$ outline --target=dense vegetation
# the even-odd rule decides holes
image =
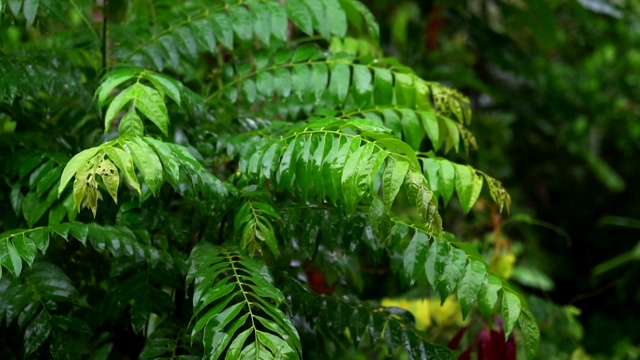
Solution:
[[[626,114],[619,147],[632,150],[636,134],[629,100],[613,89],[599,103],[590,99],[601,80],[598,69],[611,61],[616,48],[558,50],[550,66],[549,55],[578,36],[591,39],[621,12],[612,6],[595,13],[577,2],[561,5],[529,0],[521,4],[470,1],[466,4],[340,0],[224,0],[215,1],[117,0],[92,1],[0,0],[0,218],[0,358],[120,359],[125,358],[304,359],[325,358],[496,359],[585,357],[576,306],[560,306],[540,296],[567,280],[551,265],[554,260],[570,265],[569,254],[549,255],[560,245],[540,243],[553,232],[529,225],[543,225],[578,243],[571,226],[574,214],[566,210],[560,222],[542,210],[562,201],[534,179],[569,187],[563,168],[575,161],[576,180],[587,177],[582,169],[590,168],[608,191],[624,191],[626,174],[618,175],[600,150],[611,118]],[[593,16],[603,28],[577,35],[558,26],[573,19],[576,10],[585,28]],[[606,274],[637,256],[630,253],[598,267],[597,274]],[[567,89],[564,79],[576,71],[592,76]],[[594,54],[581,70],[566,65],[585,54]],[[591,126],[585,114],[596,110],[607,115]],[[541,170],[538,158],[548,158],[565,155]],[[518,145],[536,153],[522,160]],[[521,50],[532,44],[547,50],[540,53]],[[525,21],[535,14],[552,25]],[[561,139],[551,147],[545,136]]]

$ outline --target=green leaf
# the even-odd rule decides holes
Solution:
[[[50,335],[52,328],[49,315],[47,311],[43,310],[33,319],[25,329],[24,338],[24,344],[25,354],[28,355],[32,353],[42,346],[42,345]]]
[[[345,200],[345,209],[347,214],[351,214],[355,211],[361,192],[358,188],[358,177],[360,174],[358,171],[363,162],[370,162],[370,158],[374,148],[374,143],[370,142],[358,148],[355,152],[350,155],[345,163],[342,173],[342,177],[341,182],[343,186],[343,196]]]
[[[95,93],[98,101],[98,106],[100,109],[104,106],[106,101],[109,96],[117,86],[129,80],[139,73],[141,69],[135,68],[124,68],[122,69],[118,69],[107,73]]]
[[[437,118],[435,113],[430,111],[421,111],[419,113],[424,131],[425,131],[431,142],[434,150],[438,150],[441,145],[439,133],[439,127]]]
[[[267,2],[266,4],[268,8],[271,15],[271,28],[273,37],[283,42],[287,40],[287,28],[288,26],[287,11],[284,6],[277,2]]]
[[[131,87],[132,91],[131,96],[135,98],[135,107],[158,127],[166,137],[168,135],[168,127],[169,121],[167,109],[164,100],[158,91],[140,83],[137,83]]]
[[[440,170],[439,175],[438,185],[438,189],[440,193],[443,198],[445,205],[448,203],[452,196],[456,183],[456,169],[454,166],[454,164],[446,160],[442,160],[444,161],[439,161]]]
[[[482,176],[478,175],[472,167],[466,165],[454,164],[456,175],[455,185],[457,193],[463,209],[465,212],[469,212],[473,205],[478,199],[483,184],[483,180]]]
[[[439,238],[435,238],[429,250],[426,263],[426,270],[427,278],[430,284],[435,288],[442,281],[445,271],[446,266],[449,261],[451,248],[445,240]]]
[[[426,234],[419,231],[416,231],[409,244],[405,250],[403,256],[403,266],[404,274],[412,283],[425,275],[425,266],[429,250],[429,239]]]
[[[100,147],[95,147],[93,148],[87,149],[77,154],[67,163],[61,176],[60,184],[58,188],[58,198],[70,180],[82,166],[100,150]]]
[[[124,90],[117,95],[113,100],[109,106],[105,115],[104,123],[105,129],[104,128],[105,133],[109,131],[113,122],[115,118],[122,109],[126,104],[137,96],[136,91],[137,87],[134,85]]]
[[[466,266],[463,277],[459,281],[458,286],[457,297],[459,301],[463,317],[463,320],[467,316],[472,306],[476,301],[486,274],[486,268],[482,261],[472,260]]]
[[[312,0],[305,0],[308,7],[311,11],[310,12],[313,26],[317,31],[323,38],[328,39],[330,35],[325,19],[325,11],[322,1]]]
[[[526,352],[527,352],[527,359],[534,359],[538,351],[540,342],[540,331],[537,325],[535,318],[531,312],[525,307],[522,307],[520,316],[518,320],[519,326],[523,334]]]
[[[126,113],[121,119],[120,121],[118,130],[121,135],[125,135],[129,134],[142,136],[144,133],[144,127],[143,123],[141,119],[138,115],[136,111],[132,110]]]
[[[446,130],[446,138],[444,139],[446,146],[446,151],[449,151],[451,148],[455,148],[456,151],[458,151],[460,137],[458,127],[456,123],[452,120],[448,118],[442,116],[438,116],[439,122],[439,130]]]
[[[516,322],[520,316],[522,305],[519,297],[508,289],[503,288],[502,301],[502,310],[501,312],[504,323],[505,335],[505,341],[507,340],[513,330]]]
[[[197,59],[198,49],[197,45],[197,41],[192,32],[190,28],[186,26],[182,26],[174,29],[174,38],[176,41],[176,45],[179,51],[189,59],[189,60],[194,61]]]
[[[32,25],[34,21],[38,11],[39,4],[39,0],[24,0],[23,7],[23,12],[26,20],[29,25]]]
[[[348,93],[350,78],[350,71],[349,67],[345,64],[340,63],[336,63],[331,71],[331,75],[329,87],[329,93],[331,96],[332,101],[336,104],[341,106],[344,102]]]
[[[271,15],[267,6],[259,1],[254,1],[249,3],[251,10],[253,27],[253,31],[257,38],[263,43],[268,47],[270,43],[271,33]]]
[[[311,148],[313,143],[316,138],[314,137],[308,137],[305,141],[303,146],[299,153],[298,158],[296,163],[295,176],[297,186],[300,188],[303,201],[307,201],[308,197],[308,192],[311,186],[312,177],[310,173],[311,165]]]
[[[22,261],[18,252],[14,246],[9,240],[8,237],[4,239],[0,239],[0,264],[9,270],[9,271],[13,276],[18,277],[22,270]]]
[[[374,87],[374,103],[380,106],[391,105],[393,101],[393,84],[392,86],[393,78],[391,73],[389,70],[382,68],[375,68]]]
[[[427,186],[426,180],[422,174],[413,170],[409,170],[405,182],[407,190],[407,196],[412,203],[416,208],[419,214],[424,222],[425,226],[434,232],[434,234],[438,235],[442,232],[440,216],[437,211],[437,203],[432,191]]]
[[[373,78],[372,74],[370,70],[367,66],[361,65],[355,65],[353,68],[353,81],[354,89],[353,96],[356,104],[360,107],[364,107],[370,104],[372,100],[373,86]]]
[[[54,193],[53,201],[47,201],[47,199],[43,199],[39,198],[35,192],[31,192],[27,194],[24,198],[22,205],[22,211],[25,218],[29,226],[35,225],[38,221],[50,207],[55,199],[55,189],[53,189]]]
[[[138,170],[140,171],[145,182],[149,187],[154,196],[163,183],[163,169],[160,160],[151,147],[138,137],[131,137],[124,140],[123,147],[128,149]]]
[[[256,80],[256,87],[258,92],[268,98],[272,97],[274,93],[274,81],[272,73],[264,71],[259,73],[258,74]]]
[[[325,90],[326,90],[329,79],[329,72],[326,64],[320,64],[314,63],[311,69],[312,81],[312,85],[314,88],[315,100],[317,104],[320,101]]]
[[[323,0],[325,6],[326,14],[325,14],[328,27],[332,34],[339,38],[345,37],[347,32],[348,27],[346,15],[341,6],[338,0]]]
[[[405,136],[405,142],[410,145],[413,149],[420,150],[420,147],[422,140],[424,137],[421,127],[415,112],[411,110],[407,109],[401,109],[402,119],[402,126],[403,132]]]
[[[299,64],[294,66],[291,79],[292,83],[292,91],[296,94],[298,99],[302,101],[305,100],[302,96],[308,93],[307,89],[309,89],[312,84],[309,81],[311,77],[311,72],[309,68],[306,64]]]
[[[467,258],[464,251],[456,248],[452,248],[448,262],[445,268],[444,273],[440,282],[436,281],[439,294],[440,294],[441,304],[443,304],[447,297],[456,290],[458,282],[462,276],[465,269],[465,265],[467,264]]]
[[[130,186],[140,194],[141,194],[140,186],[134,169],[132,156],[128,152],[118,148],[108,146],[103,149],[111,161],[112,160],[124,175],[125,179]]]
[[[197,40],[197,44],[200,49],[205,49],[212,54],[216,54],[216,40],[214,30],[211,24],[208,19],[201,19],[192,23],[192,30]]]
[[[498,292],[502,287],[502,283],[500,279],[488,273],[478,296],[478,308],[482,316],[488,321],[490,321],[492,312],[498,299]]]
[[[409,168],[409,162],[393,160],[389,162],[383,174],[383,184],[385,205],[388,211],[389,211],[403,183]]]
[[[27,236],[23,233],[13,237],[12,240],[14,246],[18,253],[25,261],[30,267],[35,259],[37,253],[37,249],[35,244],[31,238]]]
[[[232,24],[227,14],[223,12],[217,12],[212,14],[212,18],[211,19],[213,28],[217,38],[220,43],[230,50],[233,50],[234,46],[233,39],[233,31]]]
[[[413,81],[413,76],[407,74],[395,73],[395,88],[394,86],[395,93],[396,103],[401,106],[413,111],[416,105],[416,94],[415,87]]]
[[[181,105],[181,96],[180,89],[181,85],[179,82],[172,78],[163,74],[162,74],[147,71],[143,73],[143,77],[151,81],[158,90],[167,94],[176,104]]]
[[[310,14],[310,10],[307,6],[303,0],[287,0],[285,3],[287,12],[289,17],[296,26],[298,28],[307,35],[312,36],[313,34],[313,26],[312,19]]]
[[[233,29],[236,34],[241,41],[251,41],[253,32],[253,27],[251,15],[248,10],[244,6],[240,5],[241,6],[234,6],[230,7],[230,17]]]
[[[171,150],[166,144],[161,141],[148,137],[143,137],[142,139],[151,146],[158,156],[162,163],[162,167],[166,175],[168,180],[174,187],[178,186],[180,179],[180,166],[179,162],[174,154]]]
[[[37,250],[40,250],[44,255],[49,245],[49,232],[47,228],[40,228],[29,232],[28,236],[31,242],[36,246]]]

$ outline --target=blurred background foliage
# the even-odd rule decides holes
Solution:
[[[508,277],[530,294],[530,306],[540,323],[543,338],[540,359],[640,359],[640,329],[636,322],[640,315],[639,266],[640,192],[637,184],[640,138],[640,2],[620,0],[463,0],[456,1],[418,0],[367,0],[367,4],[380,22],[383,48],[426,79],[442,82],[460,90],[472,99],[474,119],[471,130],[476,135],[480,152],[470,152],[471,163],[500,179],[514,199],[510,215],[500,215],[494,205],[481,201],[466,219],[452,205],[445,216],[445,225],[462,238],[474,240],[491,260],[495,270]],[[446,323],[436,321],[440,313],[412,310],[419,320],[440,330]],[[411,297],[386,300],[387,304],[410,309],[419,308]]]

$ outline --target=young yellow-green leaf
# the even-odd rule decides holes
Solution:
[[[107,190],[113,199],[117,205],[117,193],[119,185],[119,181],[120,177],[116,166],[109,160],[106,159],[97,165],[96,172],[99,176],[100,175]]]
[[[502,287],[502,283],[500,279],[488,273],[478,295],[478,308],[481,314],[487,321],[491,321],[491,314],[497,302],[498,298],[498,292]]]
[[[142,70],[138,68],[124,68],[122,69],[118,69],[110,72],[105,75],[104,79],[96,91],[95,96],[97,97],[99,110],[103,107],[108,97],[115,88],[119,85],[132,78]]]
[[[114,99],[109,106],[105,115],[104,123],[105,129],[104,128],[105,133],[109,131],[114,120],[117,115],[126,104],[130,101],[140,95],[136,94],[136,85],[127,88],[118,94]]]
[[[145,182],[149,187],[152,193],[156,194],[157,190],[161,187],[163,180],[162,172],[163,170],[160,160],[152,148],[139,138],[137,137],[130,137],[125,139],[123,146],[128,149],[138,170],[140,171]]]
[[[465,212],[469,212],[473,205],[478,199],[483,184],[483,180],[482,176],[478,175],[472,167],[466,165],[454,164],[456,172],[455,187],[462,207]]]
[[[129,89],[132,89],[131,96],[136,98],[134,104],[136,108],[158,127],[166,137],[168,135],[168,127],[169,121],[167,109],[164,100],[158,91],[140,83],[137,83]]]
[[[383,183],[385,206],[389,211],[403,183],[409,167],[409,163],[405,161],[390,160],[383,174]]]
[[[61,176],[60,184],[58,188],[58,198],[70,180],[82,166],[84,166],[88,160],[94,156],[102,147],[94,147],[89,149],[84,150],[77,154],[67,163]]]
[[[514,326],[520,315],[522,307],[522,305],[519,297],[510,290],[503,287],[502,302],[502,310],[501,312],[504,324],[505,336],[505,341],[507,340],[513,330]]]
[[[119,131],[120,135],[125,135],[129,134],[131,135],[142,136],[144,133],[144,126],[142,120],[134,109],[130,109],[121,119],[119,125]]]
[[[538,327],[535,319],[532,313],[525,307],[523,307],[518,321],[519,325],[524,337],[524,341],[528,359],[535,359],[536,355],[538,351],[540,340],[540,331]]]
[[[141,190],[134,168],[132,156],[128,152],[118,148],[108,146],[103,149],[109,158],[109,159],[113,161],[123,174],[126,181],[130,186],[140,194],[141,194]]]
[[[472,260],[467,265],[463,275],[458,284],[457,297],[459,301],[462,313],[463,319],[467,316],[472,306],[476,301],[486,275],[486,269],[484,264],[480,261],[476,260]]]

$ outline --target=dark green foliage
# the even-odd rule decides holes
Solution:
[[[472,246],[445,232],[439,206],[448,204],[455,190],[465,213],[477,203],[485,180],[499,209],[510,207],[510,197],[498,181],[470,166],[443,158],[452,149],[475,149],[469,100],[457,91],[423,79],[394,59],[380,57],[378,26],[367,8],[356,0],[144,1],[110,1],[105,9],[88,2],[60,2],[54,16],[48,1],[23,1],[0,3],[3,19],[12,19],[13,25],[0,24],[0,40],[11,30],[22,35],[0,51],[0,69],[12,72],[0,84],[0,124],[15,124],[1,131],[2,168],[0,235],[0,311],[11,334],[2,339],[1,357],[122,358],[297,359],[326,350],[336,356],[383,346],[395,357],[450,359],[453,354],[418,328],[408,313],[362,299],[364,283],[359,261],[387,262],[400,289],[414,288],[439,294],[442,302],[456,294],[464,317],[474,310],[490,321],[492,316],[502,316],[507,338],[518,321],[529,354],[535,354],[539,339],[537,326],[524,301]],[[315,262],[332,278],[323,297],[311,292]],[[53,54],[50,59],[34,55],[38,45]],[[75,44],[70,37],[84,33],[85,40]],[[319,335],[320,344],[309,340]]]

